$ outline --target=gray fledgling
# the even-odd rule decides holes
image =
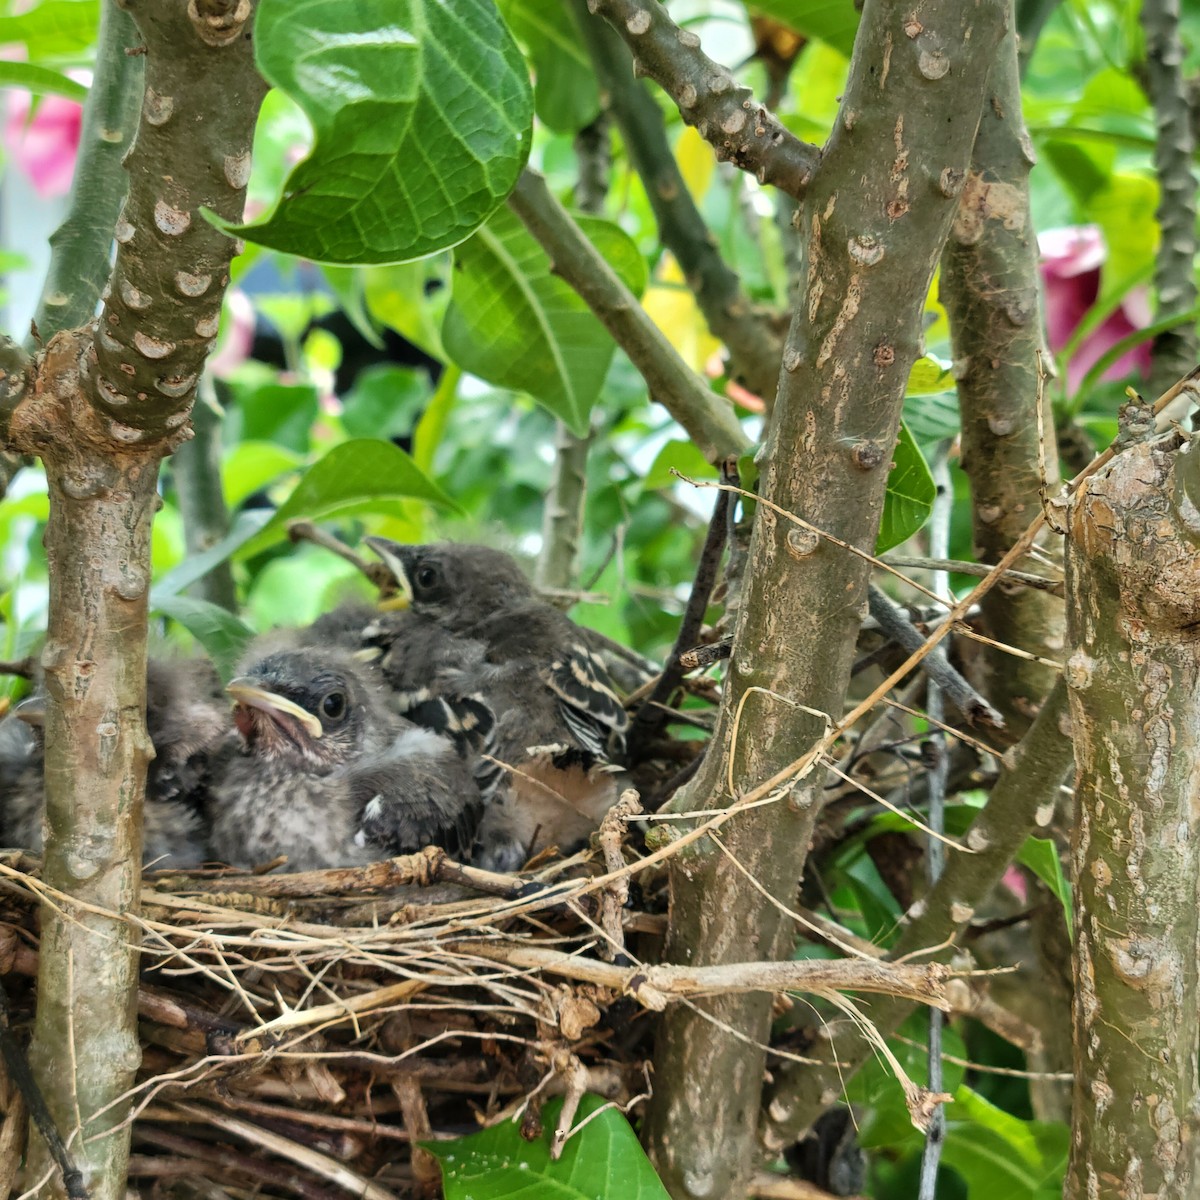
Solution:
[[[375,536],[365,540],[394,574],[401,604],[411,611],[381,615],[372,630],[383,652],[381,664],[389,683],[403,694],[446,688],[479,695],[496,715],[496,757],[509,769],[510,785],[501,801],[488,807],[481,826],[475,860],[491,870],[516,870],[529,854],[554,843],[566,850],[592,832],[620,794],[619,764],[624,755],[627,717],[601,661],[587,646],[582,630],[564,614],[539,598],[516,562],[508,555],[485,546],[444,544],[408,547]]]
[[[230,756],[212,789],[212,851],[220,860],[248,867],[286,854],[290,871],[358,865],[437,844],[458,857],[469,853],[483,805],[467,756],[449,738],[403,718],[388,705],[387,690],[377,670],[335,644],[323,649],[309,645],[280,649],[280,635],[269,636],[270,653],[252,655],[250,666],[226,688],[236,702],[234,718],[245,742],[241,752]],[[488,714],[467,708],[462,723],[485,722]],[[304,643],[303,630],[291,637]]]
[[[175,660],[151,659],[147,668],[147,730],[156,752],[148,768],[143,819],[143,861],[147,866],[173,868],[195,866],[205,861],[208,835],[204,812],[212,768],[222,742],[232,734],[232,724],[214,667],[204,659]],[[43,742],[44,696],[39,693],[19,705],[0,725],[0,841],[40,853],[43,842],[44,796],[44,747]]]

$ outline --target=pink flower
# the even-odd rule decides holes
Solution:
[[[29,178],[40,196],[49,197],[65,195],[70,190],[80,138],[82,107],[77,102],[53,95],[43,97],[30,121],[30,94],[12,90],[9,94],[9,114],[5,129],[5,144],[12,158]]]
[[[245,292],[235,287],[227,291],[219,348],[208,361],[208,368],[217,378],[225,378],[248,359],[253,344],[255,325],[255,313],[250,299]]]
[[[1100,228],[1090,225],[1047,230],[1038,235],[1050,350],[1057,352],[1063,349],[1100,294],[1101,268],[1108,254]],[[1150,323],[1148,292],[1144,286],[1130,290],[1108,317],[1078,344],[1067,366],[1068,393],[1076,393],[1088,371],[1114,344]],[[1122,378],[1136,369],[1145,377],[1149,373],[1151,346],[1148,340],[1123,355],[1102,375],[1105,380]]]

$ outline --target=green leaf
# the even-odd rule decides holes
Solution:
[[[499,210],[479,232],[455,251],[454,293],[443,324],[442,337],[447,352],[461,368],[496,385],[528,393],[582,437],[588,432],[590,413],[602,387],[616,344],[574,291],[551,271],[550,259],[510,210]],[[634,294],[640,294],[646,283],[645,262],[633,241],[616,225],[596,218],[577,217],[582,230]]]
[[[945,393],[953,389],[954,381],[950,374],[950,364],[942,361],[932,354],[925,354],[914,362],[906,388],[906,396],[926,396]]]
[[[1018,861],[1034,873],[1058,899],[1063,908],[1069,934],[1073,935],[1073,905],[1071,885],[1064,872],[1057,848],[1051,840],[1030,837],[1026,840],[1017,857]]]
[[[426,372],[384,364],[359,373],[350,394],[343,401],[342,425],[351,437],[371,437],[388,438],[409,433],[424,410],[430,398],[431,391]]]
[[[651,491],[669,487],[679,482],[672,470],[694,479],[714,479],[718,474],[691,441],[680,439],[673,439],[666,442],[655,458],[643,481],[643,491]]]
[[[457,391],[462,372],[455,366],[451,365],[445,370],[431,399],[417,423],[413,435],[413,458],[419,468],[428,473],[432,471],[435,454],[444,436],[457,399]]]
[[[808,37],[822,40],[847,56],[851,55],[859,20],[855,5],[844,0],[752,0],[748,7],[769,17]]]
[[[943,1154],[944,1161],[959,1173],[967,1183],[972,1200],[1028,1200],[1046,1183],[1061,1179],[1066,1167],[1070,1134],[1065,1126],[1021,1120],[993,1105],[966,1086],[956,1089],[954,1103],[946,1107],[947,1130]]]
[[[903,421],[919,445],[926,449],[957,435],[960,428],[960,413],[957,392],[951,391],[928,395],[906,395],[903,405]]]
[[[621,1200],[668,1200],[668,1194],[655,1173],[627,1120],[612,1107],[602,1112],[567,1141],[560,1160],[550,1160],[550,1137],[563,1102],[556,1100],[547,1105],[543,1113],[544,1131],[532,1143],[521,1138],[518,1125],[510,1120],[451,1142],[426,1143],[426,1148],[441,1161],[446,1200]],[[576,1123],[603,1107],[604,1101],[593,1095],[585,1095],[579,1107]]]
[[[298,453],[306,453],[309,447],[310,432],[319,411],[318,391],[312,384],[291,385],[275,382],[274,372],[261,371],[251,366],[248,379],[240,377],[229,381],[234,400],[227,411],[225,436],[232,445],[242,441],[272,442]]]
[[[405,452],[389,442],[375,439],[356,439],[337,445],[306,472],[292,493],[258,534],[243,550],[243,555],[253,554],[285,538],[287,523],[296,518],[320,519],[366,512],[393,512],[397,500],[416,499],[458,511],[458,506],[431,480],[422,472]]]
[[[361,270],[326,265],[322,272],[334,293],[343,312],[355,330],[375,349],[384,348],[384,341],[368,310],[364,293],[364,274]]]
[[[175,596],[206,575],[216,566],[230,557],[261,530],[272,515],[269,510],[257,509],[239,515],[229,533],[220,541],[205,551],[192,555],[161,577],[152,587],[151,606]]]
[[[888,478],[882,522],[875,552],[881,554],[906,540],[921,528],[930,514],[936,494],[936,487],[926,462],[910,431],[902,423],[897,443],[892,455],[893,463]]]
[[[500,10],[513,33],[526,50],[534,68],[534,107],[539,120],[554,132],[572,134],[590,124],[600,112],[599,91],[589,58],[566,6],[559,0],[497,0]]]
[[[224,457],[221,473],[225,502],[230,509],[236,508],[248,498],[289,472],[296,470],[304,465],[304,457],[273,442],[251,440],[238,442]]]
[[[228,229],[257,243],[322,262],[346,265],[407,261],[456,244],[471,234],[507,196],[525,162],[531,143],[532,99],[525,62],[491,0],[457,0],[452,4],[399,0],[261,0],[255,26],[255,56],[263,76],[298,102],[311,120],[315,134],[314,151],[288,176],[280,206],[262,223]]]
[[[99,0],[49,0],[19,15],[0,17],[0,44],[17,42],[25,45],[30,63],[38,63],[50,59],[76,59],[95,44],[99,15]]]
[[[0,86],[13,86],[23,88],[35,94],[56,94],[81,103],[86,99],[88,89],[73,79],[59,71],[29,63],[0,60]]]
[[[213,660],[223,680],[229,680],[246,644],[255,636],[254,631],[236,616],[217,605],[205,600],[181,595],[167,595],[152,593],[151,602],[152,610],[182,624],[201,644]]]

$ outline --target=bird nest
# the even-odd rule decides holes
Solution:
[[[577,1126],[580,1101],[589,1092],[628,1112],[652,1090],[648,1063],[653,1017],[670,1003],[737,991],[804,992],[836,1000],[837,988],[884,992],[946,1007],[946,967],[885,963],[868,957],[691,968],[657,965],[667,918],[663,862],[738,810],[737,804],[646,852],[630,844],[629,827],[641,808],[631,789],[608,814],[585,853],[531,864],[521,876],[493,874],[455,862],[439,849],[353,868],[281,875],[214,870],[146,873],[140,912],[125,919],[140,939],[143,965],[138,996],[142,1061],[132,1093],[131,1194],[150,1196],[366,1197],[372,1200],[439,1194],[440,1167],[422,1144],[462,1136],[487,1125],[519,1120],[521,1136],[549,1139],[552,1157]],[[40,880],[36,861],[12,851],[0,858],[0,974],[7,979],[14,1025],[31,1024],[39,903],[71,904]],[[18,1179],[23,1141],[21,1106],[11,1089],[0,1110],[0,1191]],[[552,1096],[564,1097],[543,1130],[541,1107]],[[21,1179],[15,1190],[37,1195],[41,1181]]]
[[[417,1143],[464,1134],[519,1114],[525,1131],[539,1131],[538,1114],[547,1097],[565,1094],[565,1127],[585,1091],[625,1106],[646,1090],[647,1014],[666,1001],[634,964],[654,953],[664,918],[628,903],[631,873],[622,847],[628,820],[639,808],[631,792],[607,818],[590,851],[513,877],[463,867],[437,849],[352,869],[284,875],[215,871],[146,873],[140,914],[130,920],[143,946],[138,1006],[143,1056],[134,1091],[130,1188],[144,1196],[213,1195],[401,1197],[437,1193],[438,1165]],[[41,882],[36,861],[14,853],[0,859],[0,975],[7,977],[14,1026],[31,1023],[39,901],[64,902]],[[19,1104],[9,1102],[0,1130],[0,1189],[12,1182],[21,1156]]]

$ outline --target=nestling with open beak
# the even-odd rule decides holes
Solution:
[[[508,786],[482,820],[474,861],[492,870],[514,870],[532,853],[553,843],[566,851],[589,835],[619,796],[627,717],[601,661],[587,646],[582,631],[566,615],[539,598],[516,562],[508,555],[485,546],[448,544],[405,546],[379,537],[365,539],[393,573],[398,591],[367,635],[381,651],[380,665],[389,683],[404,698],[447,689],[478,694],[496,715],[496,756],[509,770]]]
[[[147,668],[147,730],[156,752],[148,768],[143,819],[143,861],[148,867],[179,868],[198,865],[206,859],[208,834],[205,809],[212,772],[223,742],[232,735],[232,726],[216,672],[206,659],[151,659]],[[18,705],[0,725],[0,843],[40,852],[43,841],[44,793],[44,747],[42,735],[46,699],[40,691]]]
[[[286,854],[290,871],[357,865],[435,845],[464,858],[470,851],[484,802],[471,771],[472,749],[487,736],[491,714],[469,700],[454,704],[457,740],[404,719],[389,707],[387,691],[377,670],[336,645],[325,649],[301,644],[298,648],[251,652],[248,668],[226,688],[235,701],[234,719],[244,741],[243,752],[228,760],[212,795],[212,849],[217,859],[248,867]],[[266,643],[279,647],[278,635]]]

